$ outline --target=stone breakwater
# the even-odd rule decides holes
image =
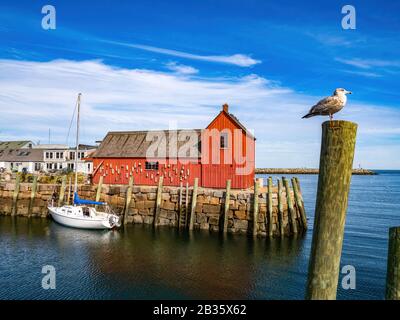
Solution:
[[[311,168],[256,168],[255,171],[256,174],[297,174],[295,175],[302,174],[319,174],[319,169]],[[373,171],[368,169],[353,169],[352,172],[353,175],[373,175],[377,174]]]
[[[193,187],[188,188],[188,192],[186,196],[186,188],[164,186],[157,199],[158,186],[131,186],[131,200],[127,201],[128,185],[101,185],[100,201],[107,202],[117,214],[124,218],[124,223],[149,224],[154,224],[154,218],[157,211],[157,226],[165,226],[187,228],[191,219],[193,224],[193,229],[202,229],[216,232],[224,230],[224,216],[227,211],[227,233],[233,233],[252,234],[258,236],[284,236],[299,233],[306,229],[305,217],[301,211],[302,204],[301,194],[296,195],[292,187],[285,188],[283,183],[279,188],[274,185],[270,185],[271,195],[268,195],[268,187],[259,187],[257,199],[254,198],[254,189],[240,190],[230,190],[228,208],[225,204],[226,190],[198,188],[194,206],[192,201]],[[0,215],[17,215],[44,218],[48,216],[47,204],[54,191],[61,195],[61,185],[37,184],[36,189],[32,191],[33,183],[21,183],[17,191],[13,182],[2,182],[0,186]],[[79,185],[79,197],[95,200],[96,196],[98,185]],[[67,201],[68,190],[64,190],[63,204]],[[195,215],[190,219],[191,211]],[[256,216],[256,225],[252,222]],[[254,210],[256,202],[258,210]]]

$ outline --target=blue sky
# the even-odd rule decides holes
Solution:
[[[400,95],[399,91],[400,59],[400,3],[395,1],[320,1],[231,1],[100,1],[82,3],[78,1],[1,1],[0,10],[0,105],[3,115],[0,119],[0,140],[27,138],[47,143],[48,129],[52,131],[52,142],[65,142],[77,92],[83,92],[83,141],[89,143],[101,139],[108,130],[130,130],[166,128],[172,124],[184,128],[204,128],[226,101],[230,109],[257,137],[257,166],[280,167],[313,167],[318,166],[321,122],[326,118],[300,119],[316,101],[332,92],[337,86],[353,91],[346,107],[336,118],[354,121],[359,124],[355,166],[400,169]],[[56,9],[56,30],[43,30],[41,7],[51,3]],[[343,30],[341,9],[347,3],[356,8],[356,30]]]

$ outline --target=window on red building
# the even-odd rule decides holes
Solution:
[[[158,170],[159,166],[159,163],[157,162],[150,162],[146,161],[145,164],[145,169],[148,170]]]
[[[225,131],[225,133],[221,133],[220,138],[220,148],[228,148],[228,135]]]

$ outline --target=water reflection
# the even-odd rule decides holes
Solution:
[[[26,259],[46,264],[54,264],[57,270],[58,282],[62,289],[53,293],[52,298],[136,298],[206,298],[215,299],[266,298],[264,286],[275,282],[283,275],[282,270],[294,269],[303,245],[303,238],[267,239],[255,239],[246,236],[222,235],[205,231],[197,231],[190,232],[161,227],[156,229],[145,225],[127,226],[119,231],[95,231],[66,228],[55,223],[50,220],[15,217],[0,217],[0,238],[12,234],[13,241],[9,244],[13,251],[11,260],[15,260],[15,255],[24,254],[23,263],[19,268],[33,268]],[[23,293],[31,298],[50,298],[47,294],[35,288]],[[40,257],[27,256],[27,251]]]

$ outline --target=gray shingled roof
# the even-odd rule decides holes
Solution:
[[[124,158],[143,158],[148,156],[147,152],[148,149],[154,140],[157,145],[158,137],[163,137],[161,141],[165,142],[168,157],[172,157],[174,155],[168,154],[170,137],[171,130],[160,130],[158,131],[138,131],[116,132],[109,132],[103,140],[101,144],[91,157],[96,158],[105,158],[109,157]],[[195,130],[183,130],[171,131],[173,132],[177,132],[178,136],[188,139],[186,141],[177,141],[177,149],[179,150],[181,146],[185,144],[189,140],[191,135],[195,135],[191,139],[197,138],[200,142],[201,130],[197,129]],[[154,156],[157,157],[163,157],[163,155],[156,152]],[[191,155],[196,158],[200,156],[200,150],[197,156]],[[155,139],[152,141],[151,138]]]
[[[22,141],[0,141],[0,150],[11,149],[17,149],[21,148],[28,143],[32,141],[26,140]]]
[[[245,132],[247,133],[249,137],[251,137],[255,139],[255,138],[252,133],[248,131],[246,127],[242,124],[236,116],[231,113],[227,112],[229,113],[227,113],[229,116],[233,121],[238,126]]]
[[[13,149],[0,150],[0,161],[15,162],[42,162],[43,160],[43,150],[38,149],[24,148],[26,149],[22,149],[12,150]]]

